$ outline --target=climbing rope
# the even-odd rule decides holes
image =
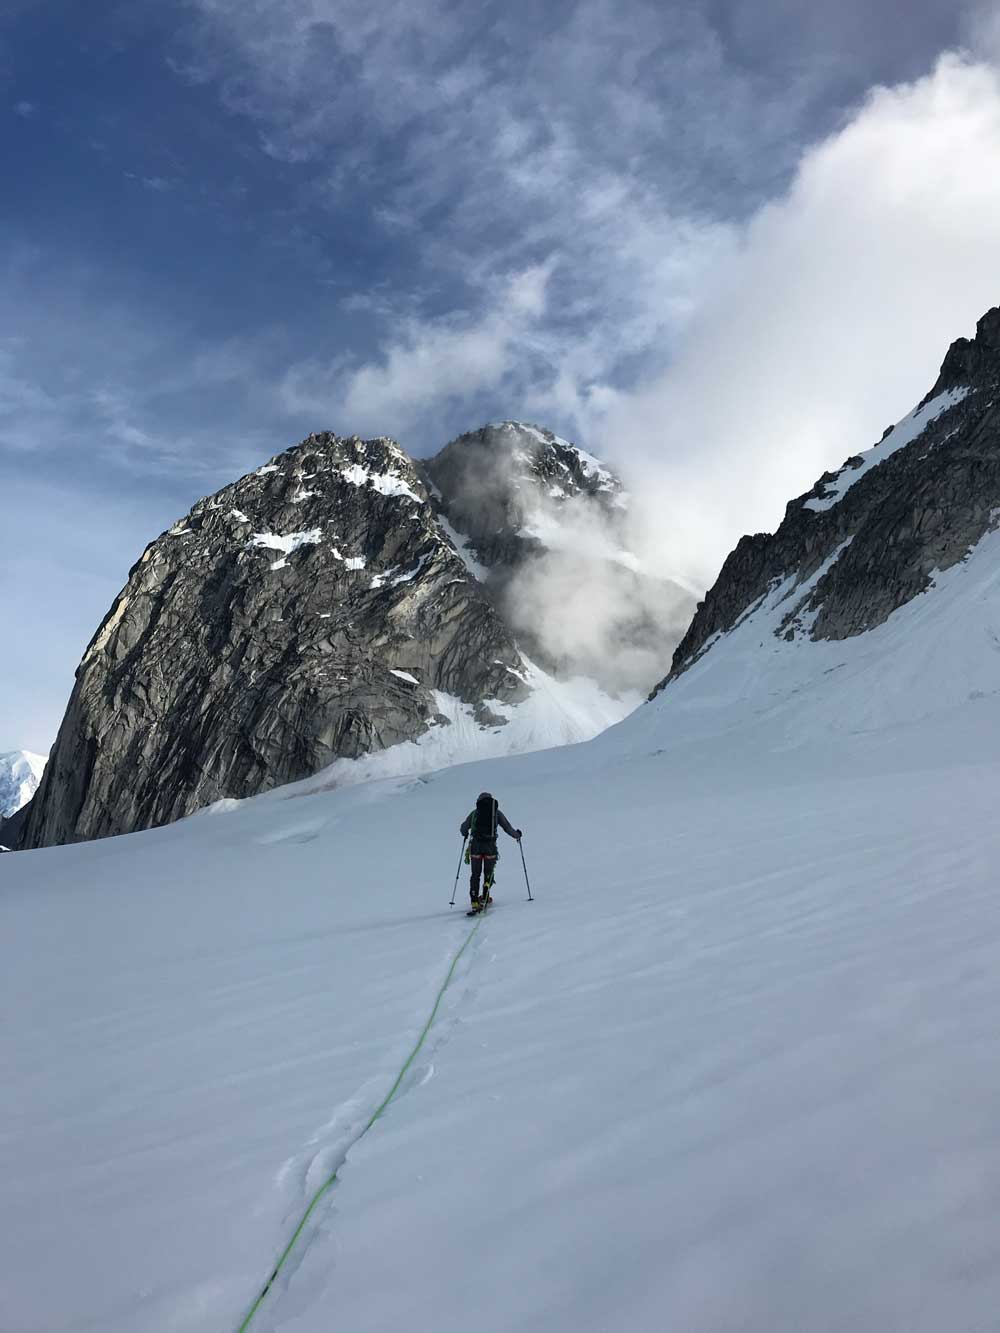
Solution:
[[[482,917],[476,921],[462,945],[452,959],[450,966],[436,997],[433,1007],[416,1043],[399,1072],[390,1090],[346,1151],[355,1146],[383,1114],[395,1097],[406,1075],[419,1052],[435,1021],[442,999],[452,980],[458,963],[480,926]],[[340,1166],[316,1190],[293,1233],[257,1297],[238,1329],[236,1333],[245,1333],[295,1246],[308,1220],[321,1198],[335,1184]]]

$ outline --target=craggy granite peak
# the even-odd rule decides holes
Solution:
[[[609,518],[622,513],[627,502],[620,480],[592,456],[546,430],[523,423],[509,421],[485,426],[454,439],[422,467],[448,520],[469,539],[481,560],[490,567],[512,569],[544,545],[530,530],[530,521],[541,500],[556,511],[567,502],[583,496],[595,502]]]
[[[98,837],[166,823],[222,797],[244,797],[313,773],[339,757],[354,757],[418,736],[435,720],[434,688],[477,705],[489,698],[512,702],[523,696],[520,658],[512,635],[438,524],[421,477],[409,457],[390,439],[365,440],[316,434],[243,478],[195,504],[189,514],[147,547],[85,653],[50,762],[25,820],[19,845],[26,848]]]
[[[948,351],[933,389],[909,417],[887,432],[868,457],[852,456],[838,473],[825,473],[809,493],[790,502],[777,532],[743,537],[725,562],[716,583],[700,604],[688,631],[674,653],[671,670],[652,695],[696,661],[716,635],[728,631],[758,604],[777,581],[789,580],[788,610],[778,631],[783,638],[843,639],[873,628],[929,586],[933,570],[944,570],[963,558],[1000,517],[1000,308],[993,308],[979,321],[975,340],[958,339]],[[796,590],[812,578],[815,584],[798,595]]]

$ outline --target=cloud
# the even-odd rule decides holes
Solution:
[[[486,2],[473,23],[445,0],[372,7],[353,0],[192,0],[200,21],[189,35],[188,65],[198,80],[215,84],[225,107],[252,119],[266,154],[305,170],[314,186],[311,202],[335,214],[346,207],[404,256],[394,279],[401,318],[381,307],[381,347],[345,389],[339,346],[325,369],[322,355],[293,368],[284,382],[285,401],[372,421],[371,429],[398,431],[410,446],[426,447],[432,396],[419,385],[439,383],[446,400],[472,402],[477,388],[504,395],[506,413],[529,411],[572,433],[586,426],[592,404],[635,373],[645,356],[667,353],[697,303],[700,284],[732,242],[732,221],[760,198],[760,179],[794,162],[796,134],[809,92],[787,76],[777,92],[727,56],[717,32],[700,9],[636,0],[625,12],[610,0],[578,0],[543,13]],[[510,274],[548,271],[545,312],[511,320]],[[428,377],[428,356],[436,350],[455,370]],[[385,413],[376,424],[366,411],[381,390]],[[429,294],[423,310],[411,309],[414,291]]]
[[[13,110],[16,115],[24,119],[29,119],[37,112],[38,108],[36,104],[26,100],[21,100],[14,104]]]
[[[345,355],[328,363],[306,361],[289,368],[281,392],[288,412],[299,414],[313,412],[322,420],[335,420],[342,432],[379,434],[395,433],[404,438],[420,418],[439,414],[451,403],[467,403],[479,393],[502,385],[524,358],[525,349],[545,312],[552,265],[534,266],[507,276],[478,318],[451,315],[428,319],[403,315],[378,358],[357,367]]]
[[[611,692],[635,690],[646,695],[663,675],[665,665],[690,622],[696,598],[672,581],[648,576],[632,552],[625,549],[627,522],[624,512],[606,509],[599,501],[584,495],[561,503],[547,502],[544,493],[530,494],[522,530],[537,535],[547,549],[526,559],[507,585],[503,598],[506,617],[524,643],[533,650],[537,644],[544,661],[564,674],[589,676]]]
[[[639,391],[613,395],[591,432],[631,476],[638,495],[651,497],[644,550],[655,554],[657,567],[705,586],[741,532],[775,528],[787,500],[809,488],[821,472],[877,441],[885,425],[902,417],[930,387],[947,346],[1000,298],[1000,80],[996,67],[951,53],[927,77],[892,88],[877,88],[844,128],[805,153],[787,194],[758,211],[743,231],[740,245],[716,273],[669,366]]]
[[[174,182],[164,177],[156,176],[145,176],[125,170],[123,174],[126,178],[141,184],[145,188],[156,193],[165,193],[174,188]]]

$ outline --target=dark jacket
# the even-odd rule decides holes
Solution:
[[[491,836],[492,830],[487,830],[484,836],[480,836],[474,825],[476,811],[472,810],[460,827],[461,834],[465,837],[472,833],[472,848],[473,854],[497,855],[497,850],[495,833]],[[501,828],[510,836],[516,839],[519,835],[519,831],[513,827],[497,805],[496,810],[496,825]]]

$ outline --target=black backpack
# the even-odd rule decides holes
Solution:
[[[480,841],[495,841],[497,833],[497,819],[498,803],[496,799],[491,797],[480,797],[477,801],[472,821],[471,830],[473,838]]]

